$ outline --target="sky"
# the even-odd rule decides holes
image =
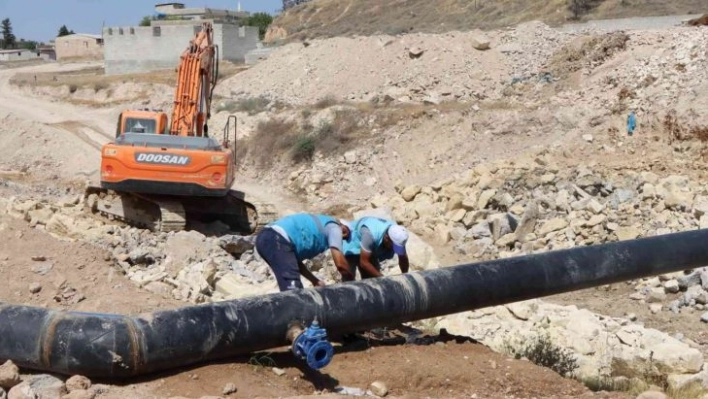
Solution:
[[[161,0],[0,0],[0,20],[10,18],[14,33],[17,38],[47,42],[55,38],[60,27],[65,24],[69,30],[79,33],[101,34],[102,26],[133,26],[138,24],[143,16],[155,14],[154,4],[170,2]],[[245,11],[255,12],[264,11],[273,14],[282,7],[282,0],[240,0],[241,9]],[[218,9],[237,9],[239,0],[177,0],[187,7],[208,7]]]

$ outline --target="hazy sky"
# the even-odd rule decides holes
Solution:
[[[69,29],[77,33],[85,33],[100,34],[103,23],[107,26],[126,26],[137,25],[143,16],[155,14],[154,4],[170,2],[159,0],[0,0],[0,19],[10,18],[15,36],[21,38],[47,42],[55,37],[61,25],[66,24]],[[259,11],[265,11],[271,14],[282,7],[282,0],[240,0],[242,10],[254,12]],[[182,0],[186,7],[208,7],[220,9],[237,9],[238,0]]]

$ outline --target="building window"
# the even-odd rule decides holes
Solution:
[[[161,36],[161,29],[158,25],[158,27],[153,27],[153,36],[157,37]]]

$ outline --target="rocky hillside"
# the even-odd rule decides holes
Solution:
[[[424,0],[399,0],[394,2],[381,0],[317,0],[294,8],[279,16],[274,22],[269,39],[277,39],[286,35],[290,39],[298,39],[341,36],[430,32],[464,31],[473,28],[490,29],[504,27],[532,20],[541,20],[550,24],[567,23],[573,17],[566,0],[535,1],[513,0],[442,0],[433,2]],[[695,13],[705,12],[706,3],[702,0],[679,0],[670,2],[655,0],[603,0],[595,8],[581,14],[582,20]]]

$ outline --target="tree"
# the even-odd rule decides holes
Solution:
[[[68,35],[74,34],[76,33],[72,30],[70,30],[65,26],[67,25],[62,25],[59,30],[58,33],[57,37],[67,36]]]
[[[146,27],[151,25],[151,20],[153,19],[149,16],[144,16],[140,22],[139,25],[140,26]]]
[[[568,7],[573,15],[573,19],[578,20],[582,16],[587,13],[605,0],[568,0]]]
[[[12,28],[11,23],[9,18],[5,18],[0,24],[0,29],[2,33],[3,43],[3,49],[11,49],[16,47],[16,37],[12,32]]]
[[[260,12],[250,15],[246,21],[246,26],[255,26],[259,28],[259,35],[262,40],[265,36],[265,34],[268,27],[272,22],[274,18],[270,14],[263,12]]]

